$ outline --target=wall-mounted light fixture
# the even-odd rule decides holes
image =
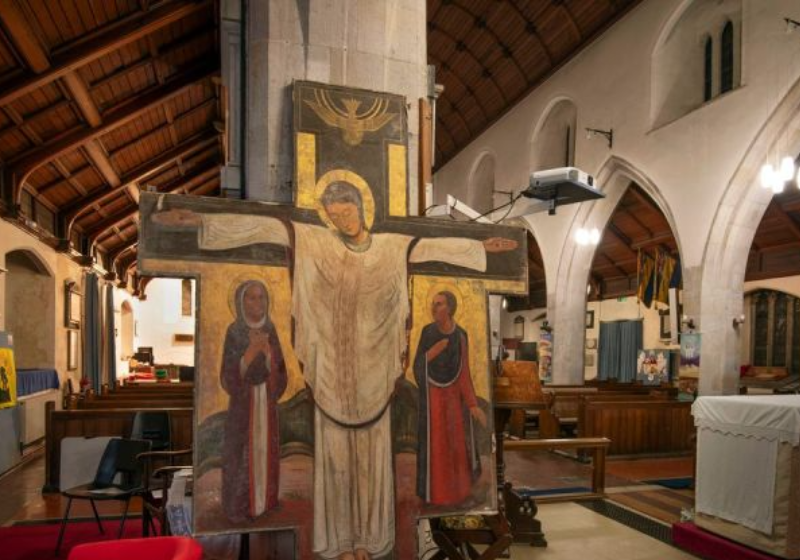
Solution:
[[[684,314],[681,319],[681,323],[684,328],[681,330],[687,330],[692,331],[696,329],[694,319]]]
[[[549,324],[548,320],[544,320],[539,328],[543,331],[548,333],[552,332],[553,328]]]
[[[613,148],[613,129],[605,130],[586,127],[585,129],[587,133],[587,139],[591,138],[598,135],[603,136],[607,141],[609,149]]]
[[[519,340],[523,340],[525,333],[525,321],[524,317],[520,315],[514,319],[514,337]]]
[[[733,328],[738,330],[738,329],[741,325],[745,323],[745,315],[743,314],[736,317],[734,317],[732,321]]]

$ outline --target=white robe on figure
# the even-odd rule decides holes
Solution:
[[[292,306],[295,323],[295,351],[315,400],[314,521],[314,552],[327,559],[348,551],[364,548],[374,557],[388,553],[394,547],[394,479],[392,469],[391,417],[389,404],[397,379],[403,374],[401,356],[406,347],[406,322],[409,312],[407,264],[416,262],[439,261],[485,272],[486,255],[481,241],[456,238],[421,239],[408,255],[413,236],[387,233],[373,234],[363,248],[349,248],[335,231],[324,227],[293,222],[295,237]],[[222,250],[257,243],[273,243],[289,246],[289,235],[282,221],[271,217],[222,214],[203,214],[198,243],[201,249]]]

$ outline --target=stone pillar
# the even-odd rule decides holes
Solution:
[[[220,43],[221,57],[221,78],[226,94],[227,122],[226,133],[227,156],[221,171],[221,181],[223,196],[230,198],[242,198],[242,192],[242,79],[241,18],[241,0],[222,0],[221,7]]]
[[[294,80],[308,80],[404,95],[407,99],[409,136],[409,201],[415,214],[417,197],[418,99],[427,94],[426,2],[419,0],[248,0],[246,11],[246,38],[245,189],[247,198],[266,201],[291,202],[294,176],[291,87]]]

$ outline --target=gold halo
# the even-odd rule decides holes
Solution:
[[[455,296],[457,304],[456,312],[454,315],[454,319],[458,322],[457,318],[463,311],[463,303],[464,297],[460,287],[454,283],[439,282],[429,287],[426,299],[427,307],[429,312],[434,296],[443,291],[449,291]]]
[[[314,200],[315,208],[321,220],[331,229],[336,229],[330,220],[321,202],[321,197],[325,190],[331,183],[338,182],[345,182],[352,185],[359,190],[362,200],[365,224],[367,229],[371,229],[374,221],[375,208],[374,199],[370,188],[365,179],[356,173],[345,169],[334,169],[324,174],[317,182],[315,187]]]
[[[244,283],[251,281],[257,281],[263,284],[267,292],[269,303],[267,313],[271,321],[274,310],[274,299],[272,293],[270,282],[264,278],[258,277],[251,274],[241,274],[237,276],[232,280],[228,290],[228,307],[235,321],[238,317],[235,299],[237,289]]]

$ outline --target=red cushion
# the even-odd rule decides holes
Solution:
[[[68,556],[68,560],[140,560],[144,557],[148,560],[202,560],[202,546],[189,537],[154,537],[139,539],[126,539],[83,544],[74,547]]]

